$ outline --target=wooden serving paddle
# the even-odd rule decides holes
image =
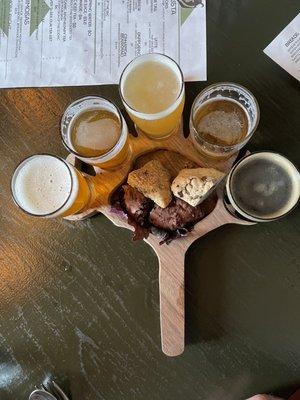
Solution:
[[[251,223],[235,218],[225,209],[223,201],[223,191],[219,188],[216,205],[212,212],[202,220],[196,224],[194,228],[187,236],[178,238],[168,244],[159,245],[160,239],[151,234],[145,241],[154,249],[159,261],[160,318],[162,351],[169,356],[178,356],[184,351],[185,314],[184,309],[184,275],[185,255],[188,249],[193,242],[207,233],[225,224],[231,223],[245,225],[251,225]],[[164,140],[154,141],[141,134],[137,137],[130,136],[131,154],[120,168],[113,170],[103,170],[97,167],[93,167],[96,176],[86,175],[93,193],[91,201],[87,209],[79,214],[67,218],[71,220],[82,220],[98,212],[102,213],[117,226],[128,229],[133,230],[132,226],[128,224],[126,217],[113,211],[110,202],[112,194],[126,181],[128,174],[132,169],[137,168],[153,158],[159,159],[169,170],[173,178],[176,176],[179,170],[185,167],[194,167],[198,166],[207,167],[212,165],[206,160],[202,159],[189,139],[185,139],[181,131]],[[234,158],[217,163],[213,166],[223,172],[228,172],[233,164]],[[76,160],[73,155],[69,155],[67,159],[71,164],[75,165]],[[76,165],[79,170],[81,165]]]

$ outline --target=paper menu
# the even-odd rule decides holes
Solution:
[[[19,87],[95,85],[118,82],[120,74],[129,61],[138,55],[151,52],[165,53],[173,58],[181,65],[186,80],[206,80],[206,0],[196,1],[196,7],[186,7],[176,0],[3,0],[0,9],[0,87]]]
[[[300,12],[279,35],[264,49],[265,54],[266,54],[295,78],[300,81]]]

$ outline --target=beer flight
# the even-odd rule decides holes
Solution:
[[[138,134],[145,134],[152,140],[172,139],[172,135],[178,135],[185,101],[185,89],[182,71],[175,61],[163,54],[147,54],[136,58],[125,68],[121,76],[119,85],[120,95],[126,111],[134,122]],[[282,155],[271,152],[259,152],[247,156],[235,164],[226,177],[224,202],[229,212],[240,218],[251,221],[262,222],[278,219],[290,212],[297,205],[300,195],[300,175],[296,167]],[[190,121],[190,139],[201,156],[217,162],[230,157],[238,152],[251,138],[257,128],[260,116],[258,103],[251,92],[238,84],[230,83],[218,83],[210,86],[202,91],[195,99],[191,110]],[[72,165],[61,158],[46,154],[38,154],[25,159],[16,168],[11,181],[11,188],[14,201],[24,212],[36,217],[64,217],[80,213],[88,207],[91,195],[91,186],[85,176]],[[104,169],[115,170],[131,157],[129,134],[125,119],[117,106],[105,98],[94,96],[90,96],[77,100],[69,105],[61,120],[61,139],[68,151],[84,162]]]

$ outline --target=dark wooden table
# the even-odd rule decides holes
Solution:
[[[15,166],[21,159],[34,153],[45,152],[66,156],[59,135],[59,119],[67,104],[78,97],[89,94],[104,95],[121,105],[116,86],[49,89],[2,90],[0,94],[0,346],[0,400],[26,399],[35,384],[39,384],[47,374],[53,373],[62,384],[70,389],[73,400],[118,399],[169,400],[244,399],[254,393],[270,391],[281,393],[300,383],[300,270],[299,209],[284,220],[250,227],[228,226],[213,232],[193,245],[186,258],[186,349],[183,355],[174,359],[164,357],[160,348],[157,259],[145,243],[132,244],[129,231],[117,229],[101,215],[80,223],[33,219],[24,215],[13,205],[10,194],[10,178]],[[250,150],[269,149],[281,152],[300,166],[300,102],[299,83],[263,54],[263,49],[299,11],[299,0],[208,0],[208,82],[187,84],[186,117],[195,95],[209,83],[227,80],[243,84],[256,94],[261,108],[261,122],[257,133],[249,145]]]

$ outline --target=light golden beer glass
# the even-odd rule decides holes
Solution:
[[[140,56],[131,61],[124,70],[121,76],[119,87],[121,97],[124,105],[128,113],[138,129],[154,139],[162,139],[169,136],[179,128],[184,105],[185,95],[185,91],[183,75],[181,69],[175,61],[169,57],[162,54],[153,53]]]
[[[27,158],[20,163],[15,170],[11,182],[11,189],[14,202],[26,213],[32,216],[45,218],[64,217],[76,214],[83,210],[89,202],[91,195],[90,187],[86,179],[77,169],[61,158],[47,154],[38,154]]]

